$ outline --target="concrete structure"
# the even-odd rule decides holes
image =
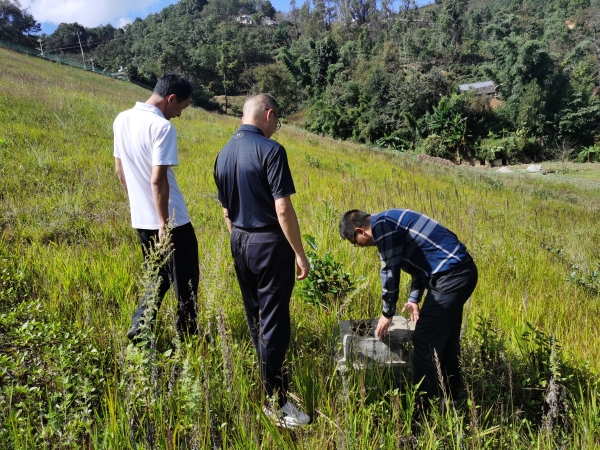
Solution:
[[[344,321],[340,323],[340,348],[337,361],[339,371],[345,371],[349,367],[360,368],[377,366],[395,369],[405,367],[408,363],[409,357],[407,347],[407,343],[411,341],[415,323],[401,316],[394,316],[387,338],[380,340],[375,337],[374,333],[379,319],[368,319]]]

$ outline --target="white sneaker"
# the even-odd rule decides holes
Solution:
[[[263,408],[264,413],[275,421],[277,425],[286,428],[294,428],[309,424],[311,419],[310,416],[301,411],[295,406],[288,401],[282,408],[275,410],[269,407],[265,406]]]

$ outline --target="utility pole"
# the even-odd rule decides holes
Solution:
[[[87,70],[84,56],[84,52],[82,46],[80,38],[80,33],[78,30],[77,35],[81,51],[82,57],[83,62],[84,70]]]
[[[223,82],[225,97],[225,114],[227,115],[228,106],[227,91],[227,83],[225,73],[223,75],[224,82]]]
[[[41,43],[43,42],[41,38],[36,40],[38,41],[40,45],[40,50],[42,58],[44,56],[43,45],[46,45]]]

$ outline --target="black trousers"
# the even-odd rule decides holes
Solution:
[[[421,399],[430,399],[439,395],[440,381],[434,355],[436,353],[447,392],[455,401],[458,397],[461,385],[460,362],[460,334],[462,322],[463,305],[468,299],[476,287],[478,276],[477,268],[474,261],[470,261],[445,274],[431,277],[427,286],[428,292],[423,303],[413,336],[414,354],[414,383],[424,380],[419,390],[426,392]]]
[[[160,285],[158,295],[156,299],[157,311],[160,306],[165,295],[173,283],[178,304],[178,309],[176,326],[180,335],[197,333],[197,293],[199,281],[199,264],[197,239],[192,224],[188,224],[176,227],[171,230],[171,238],[173,246],[172,256],[159,268]],[[132,327],[127,335],[131,339],[135,338],[147,308],[150,292],[145,292],[138,307],[134,313],[132,321]],[[138,229],[139,238],[145,260],[147,260],[149,250],[158,242],[158,230],[148,230]],[[152,327],[156,316],[156,310],[152,317]]]
[[[275,230],[255,232],[233,228],[231,236],[231,249],[251,336],[258,356],[261,377],[267,397],[277,395],[280,408],[287,402],[286,393],[288,382],[287,374],[283,373],[283,365],[290,338],[290,320],[289,303],[295,280],[295,253],[279,227]]]

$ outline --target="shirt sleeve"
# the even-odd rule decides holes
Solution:
[[[113,123],[113,156],[118,159],[121,159],[119,144],[119,137],[118,139],[119,134],[117,131],[117,118]]]
[[[282,146],[278,146],[267,156],[267,178],[274,200],[288,196],[296,192],[288,162],[286,150]]]
[[[386,316],[390,316],[395,314],[399,293],[399,285],[404,242],[403,244],[402,234],[397,232],[391,224],[384,220],[374,223],[372,231],[373,235],[377,237],[376,243],[381,261],[380,275],[382,287],[382,293],[383,311]]]
[[[425,278],[418,278],[413,276],[411,281],[410,292],[409,296],[408,301],[414,303],[418,303],[420,302],[425,289],[425,283],[427,279]]]
[[[152,166],[178,166],[178,159],[177,136],[175,128],[171,124],[167,124],[160,127],[155,131],[154,129],[152,159]]]

